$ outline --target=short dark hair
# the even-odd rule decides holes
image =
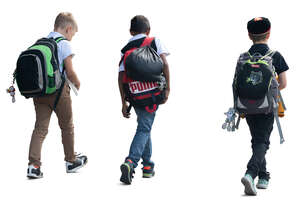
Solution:
[[[270,33],[269,31],[261,34],[253,34],[249,33],[249,36],[250,38],[254,43],[257,42],[264,40],[265,40]]]
[[[268,18],[262,17],[258,17],[251,19],[247,24],[247,28],[249,33],[254,34],[262,34],[267,32],[270,31],[271,27],[271,23]]]
[[[145,16],[141,15],[137,15],[131,19],[130,31],[132,32],[139,33],[137,34],[141,33],[145,33],[149,31],[150,29],[150,25],[149,21]]]

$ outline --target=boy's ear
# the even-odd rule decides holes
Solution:
[[[269,31],[266,37],[267,41],[269,39],[270,35],[270,31]]]
[[[150,33],[150,28],[146,33],[147,37]]]
[[[68,25],[66,28],[66,33],[73,31],[71,30],[73,29],[71,25]]]
[[[133,37],[136,33],[134,31],[130,31],[130,33]]]
[[[248,33],[248,36],[250,40],[253,40],[250,33]]]

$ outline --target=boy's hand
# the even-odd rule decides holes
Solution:
[[[160,56],[162,60],[164,65],[163,69],[163,73],[166,79],[167,85],[167,87],[165,91],[165,98],[163,102],[161,103],[164,104],[167,102],[169,96],[170,90],[170,79],[169,66],[166,58],[166,54],[161,54]]]
[[[122,106],[122,111],[123,117],[128,118],[130,118],[130,113],[127,112],[128,108],[128,106],[125,102]]]
[[[68,79],[73,83],[75,87],[79,90],[80,86],[80,82],[73,68],[72,59],[72,55],[68,56],[65,60],[64,58],[65,69]]]
[[[78,91],[80,88],[80,82],[78,80],[78,83],[74,84]]]
[[[165,98],[163,102],[161,103],[164,104],[167,102],[169,96],[170,90],[171,89],[166,89],[165,92]]]

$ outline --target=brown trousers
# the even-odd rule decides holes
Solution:
[[[29,152],[29,164],[41,166],[41,150],[43,142],[48,132],[48,128],[53,108],[57,93],[49,96],[35,98],[33,99],[35,108],[36,116],[35,128],[34,129],[32,135]],[[72,103],[70,93],[70,89],[66,83],[62,91],[61,96],[57,105],[55,112],[57,116],[59,125],[61,130],[63,147],[64,147],[65,161],[73,162],[75,160],[74,145],[74,129],[72,111]]]

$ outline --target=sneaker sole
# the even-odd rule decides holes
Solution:
[[[88,158],[85,163],[82,165],[75,168],[71,170],[66,170],[67,173],[76,173],[76,171],[83,167],[88,163]]]
[[[269,187],[265,186],[257,185],[255,186],[259,189],[267,189]]]
[[[130,176],[130,169],[131,169],[129,165],[125,163],[120,166],[120,167],[122,174],[120,180],[122,182],[128,185],[131,184],[132,180]]]
[[[245,191],[244,191],[246,195],[250,195],[255,196],[257,193],[256,192],[252,187],[251,182],[245,178],[243,177],[241,180],[242,183],[245,187]]]
[[[155,172],[151,173],[143,173],[143,178],[150,178],[154,177],[155,173]]]
[[[27,174],[27,178],[30,179],[38,179],[43,178],[43,174],[42,174],[39,176],[32,174]]]

